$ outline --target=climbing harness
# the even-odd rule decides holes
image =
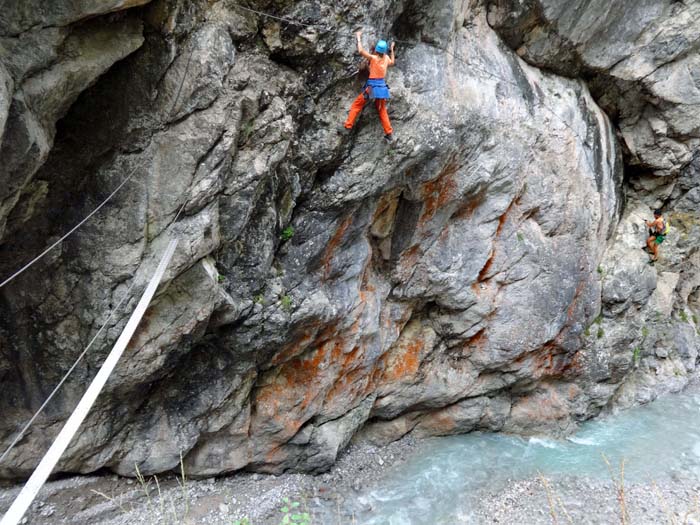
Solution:
[[[369,78],[365,84],[365,98],[369,100],[386,100],[390,99],[390,94],[389,89],[386,83],[385,79],[373,79]]]

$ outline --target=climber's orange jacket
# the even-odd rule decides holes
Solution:
[[[391,58],[387,55],[372,55],[369,65],[369,79],[384,79],[386,75],[389,64],[391,62]]]

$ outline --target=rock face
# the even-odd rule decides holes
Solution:
[[[49,9],[17,9],[1,17],[0,120],[3,124],[0,275],[9,274],[88,213],[128,176],[132,177],[109,205],[47,258],[0,290],[0,377],[4,386],[0,442],[10,442],[105,320],[110,328],[0,470],[2,477],[24,476],[32,469],[117,337],[170,234],[180,237],[180,247],[155,304],[59,469],[83,473],[106,467],[125,475],[166,471],[183,461],[190,475],[205,476],[242,469],[323,471],[356,433],[384,442],[406,434],[443,435],[475,430],[564,433],[606,408],[647,401],[662,391],[681,388],[695,370],[699,345],[695,314],[700,308],[700,262],[697,253],[700,156],[692,157],[698,116],[676,83],[663,88],[664,102],[648,93],[653,72],[636,70],[689,60],[673,74],[691,71],[693,43],[679,53],[648,42],[659,34],[681,39],[698,20],[694,8],[621,1],[642,12],[624,34],[590,23],[582,31],[571,12],[543,2],[518,3],[451,0],[374,2],[363,10],[351,1],[338,4],[249,2],[251,6],[306,24],[301,26],[251,13],[229,2],[158,0],[151,2],[62,2]],[[362,25],[369,39],[390,34],[399,38],[397,64],[390,73],[395,144],[385,145],[375,111],[368,107],[350,135],[337,130],[359,88],[352,28]],[[641,222],[661,195],[674,208],[673,229],[657,267],[647,266]],[[668,131],[645,136],[643,119]],[[616,44],[600,51],[601,34]],[[630,89],[649,96],[635,102]]]
[[[584,352],[591,363],[600,361],[602,354],[632,369],[616,396],[617,403],[625,405],[652,400],[660,391],[682,386],[697,360],[697,303],[699,276],[697,247],[700,236],[698,204],[700,121],[700,60],[697,50],[700,39],[696,31],[700,15],[698,2],[573,2],[496,0],[489,3],[488,20],[510,46],[529,63],[568,76],[586,77],[595,98],[613,119],[625,153],[627,167],[626,208],[616,234],[600,266],[603,311],[589,331],[589,341]],[[650,216],[649,207],[663,207],[675,227],[663,248],[663,263],[655,269],[646,266],[647,258],[637,249],[646,229],[642,221]],[[619,381],[606,364],[595,372],[592,378]]]
[[[3,0],[0,5],[0,159],[0,239],[5,230],[8,217],[16,207],[19,221],[32,213],[29,209],[46,193],[46,185],[33,182],[36,172],[46,160],[52,148],[56,122],[63,117],[78,96],[115,63],[140,47],[143,42],[142,23],[138,18],[126,16],[92,21],[81,24],[68,25],[91,16],[146,2],[145,0],[47,2],[35,1],[19,2]]]

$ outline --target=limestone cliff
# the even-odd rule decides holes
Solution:
[[[210,475],[244,468],[266,471],[327,469],[355,434],[383,442],[406,434],[441,435],[476,430],[561,433],[608,408],[647,401],[662,391],[680,388],[695,374],[698,348],[700,155],[695,154],[699,132],[698,4],[665,1],[575,2],[473,0],[281,1],[177,0],[24,2],[0,1],[0,275],[8,275],[87,214],[127,177],[132,178],[103,210],[47,258],[0,290],[0,376],[5,392],[0,404],[0,442],[7,445],[129,290],[128,306],[117,308],[106,335],[0,469],[2,477],[24,476],[32,469],[111,347],[172,230],[182,242],[155,304],[60,468],[67,472],[87,472],[106,467],[123,474],[161,472],[177,466],[181,453],[190,475]],[[389,72],[396,144],[385,144],[374,108],[366,108],[355,131],[347,136],[338,129],[360,87],[352,29],[364,26],[366,39],[397,38],[397,66]],[[655,267],[641,250],[651,206],[670,209],[673,230]],[[266,12],[294,22],[258,15],[242,7]]]

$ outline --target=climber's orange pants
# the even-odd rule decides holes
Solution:
[[[354,101],[351,106],[348,117],[344,125],[346,129],[351,129],[366,104],[370,100],[365,98],[365,91],[363,91]],[[393,129],[390,122],[387,109],[387,99],[376,99],[375,103],[385,134],[388,135],[393,133]]]

